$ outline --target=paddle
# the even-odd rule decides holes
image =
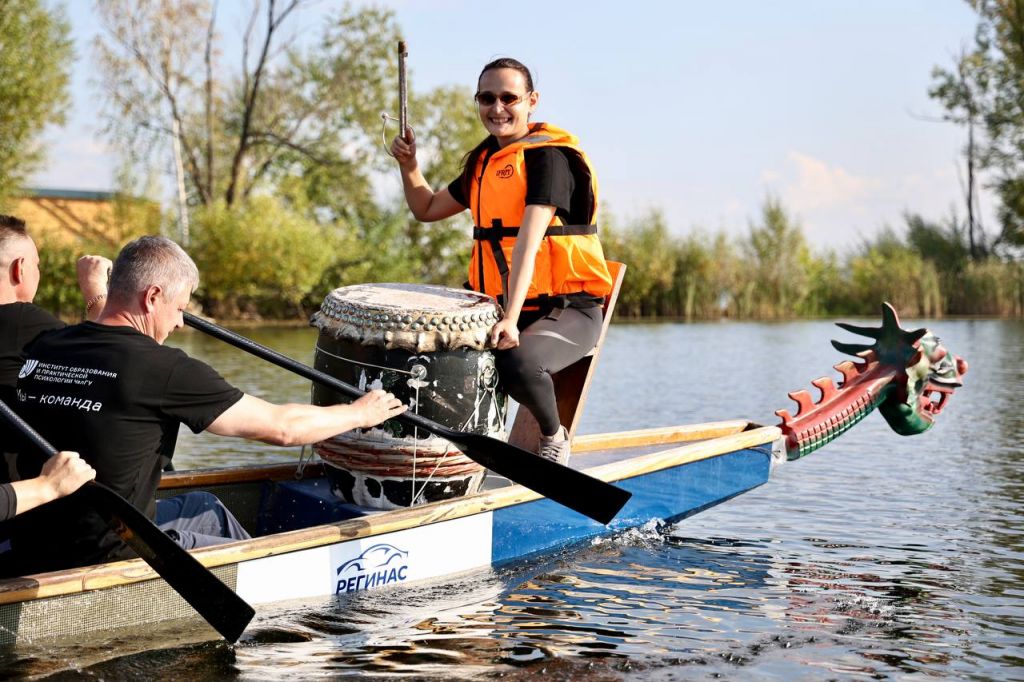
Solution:
[[[94,481],[88,481],[75,495],[81,495],[99,513],[113,530],[205,619],[228,641],[235,642],[253,617],[254,609],[183,548],[162,531],[145,515],[111,489]],[[58,451],[0,399],[0,414],[47,456],[52,457]]]
[[[629,492],[573,469],[542,458],[520,448],[500,440],[482,435],[454,430],[415,414],[407,412],[393,418],[455,443],[471,459],[485,467],[552,500],[604,524],[609,523],[631,496]],[[184,317],[185,324],[346,396],[355,399],[364,396],[365,392],[325,373],[305,365],[229,330],[185,312]]]

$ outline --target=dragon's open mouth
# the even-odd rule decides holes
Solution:
[[[919,399],[919,403],[924,415],[929,418],[936,416],[944,409],[949,397],[954,392],[954,388],[932,382],[928,382]]]
[[[941,412],[955,389],[962,386],[960,378],[967,370],[967,363],[958,356],[951,356],[944,348],[938,347],[932,356],[931,374],[921,394],[919,401],[923,416],[930,419]]]

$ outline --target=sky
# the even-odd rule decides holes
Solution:
[[[503,4],[451,0],[397,0],[375,4],[393,9],[409,48],[410,88],[423,91],[447,83],[473,88],[481,66],[497,56],[513,56],[531,67],[540,102],[533,119],[550,121],[576,134],[597,170],[602,198],[620,224],[662,210],[672,233],[746,233],[768,196],[777,196],[798,221],[813,247],[849,250],[887,226],[902,228],[905,211],[942,221],[955,209],[962,217],[964,129],[938,120],[943,109],[927,95],[935,65],[946,67],[973,36],[977,17],[963,0],[735,0],[726,3],[604,0]],[[98,94],[93,81],[90,42],[100,29],[87,0],[68,0],[67,7],[78,55],[73,72],[73,108],[65,128],[47,131],[50,164],[33,178],[32,186],[104,190],[113,188],[115,155],[98,134]],[[237,45],[248,0],[220,0],[225,57],[239,61]],[[311,32],[343,3],[323,0],[297,15],[294,30]],[[981,198],[983,224],[992,232],[995,225],[992,195],[984,191]]]

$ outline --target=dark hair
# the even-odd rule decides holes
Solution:
[[[8,215],[0,214],[0,254],[4,253],[8,247],[9,243],[28,237],[26,226],[24,220]]]
[[[506,68],[515,70],[522,74],[524,78],[528,92],[533,91],[534,87],[531,73],[527,67],[516,59],[504,57],[492,61],[484,66],[478,78],[478,90],[479,88],[479,81],[483,74],[489,71]]]
[[[465,197],[469,202],[471,190],[472,175],[480,157],[492,143],[493,135],[487,135],[481,142],[464,156],[461,177],[461,186]],[[524,78],[527,92],[532,92],[534,88],[531,72],[526,66],[514,58],[504,57],[494,60],[485,65],[478,76],[478,83],[477,92],[479,92],[479,81],[486,72],[499,69],[511,69],[520,73]]]

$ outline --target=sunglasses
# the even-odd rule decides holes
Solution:
[[[477,92],[474,98],[480,106],[491,106],[500,100],[502,104],[508,107],[520,103],[527,95],[518,95],[513,93],[507,92],[497,95],[491,92]]]

